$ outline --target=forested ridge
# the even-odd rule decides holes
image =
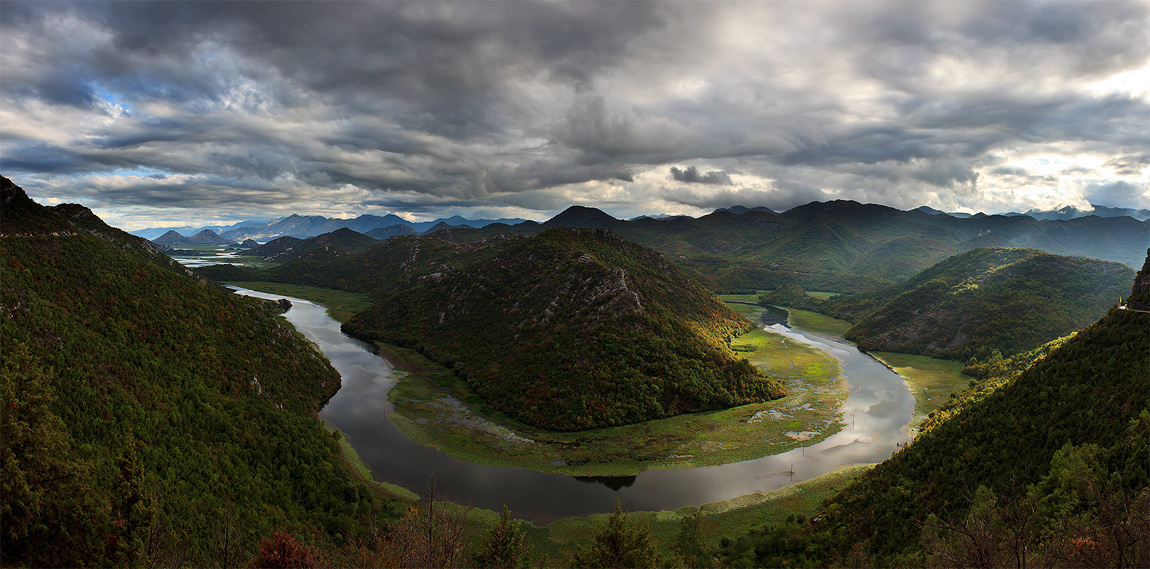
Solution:
[[[3,339],[2,502],[2,555],[5,564],[44,566],[104,566],[152,563],[215,566],[245,563],[260,539],[279,526],[313,537],[318,542],[340,542],[380,509],[374,493],[354,480],[340,461],[338,445],[315,417],[316,410],[339,388],[339,376],[316,350],[261,302],[240,297],[156,263],[135,237],[125,238],[79,205],[47,208],[33,202],[7,178],[0,178],[3,202],[0,211],[0,279],[0,333]]]
[[[761,303],[818,311],[856,324],[844,335],[863,349],[919,354],[961,360],[1008,356],[1029,350],[1095,322],[1125,292],[1135,272],[1120,263],[1054,255],[1031,249],[1005,248],[980,248],[954,256],[924,270],[906,281],[871,293],[838,296],[827,300],[814,299],[793,284],[762,296]]]
[[[638,422],[682,413],[720,408],[780,397],[783,389],[729,349],[729,339],[754,327],[657,252],[632,244],[605,230],[552,229],[534,237],[483,243],[474,259],[454,254],[461,246],[435,238],[394,242],[374,250],[373,260],[390,256],[389,268],[379,272],[378,302],[346,323],[344,329],[357,336],[420,349],[428,357],[454,368],[492,407],[525,423],[556,430],[576,430]]]
[[[535,234],[552,227],[605,228],[641,245],[661,251],[708,288],[725,291],[775,289],[792,283],[807,289],[855,293],[872,292],[913,277],[917,273],[952,256],[981,247],[1029,247],[1058,255],[1079,256],[1120,262],[1135,268],[1141,261],[1140,251],[1150,235],[1150,222],[1127,217],[1103,218],[1090,216],[1063,221],[1041,221],[1025,216],[977,215],[965,218],[900,210],[880,205],[837,200],[804,204],[782,213],[748,210],[741,213],[720,210],[701,217],[643,218],[627,221],[616,219],[597,209],[575,206],[542,224],[530,222],[509,226],[501,224],[477,229],[458,227],[450,231],[451,240],[472,241],[500,234]]]
[[[931,564],[992,567],[1005,566],[1140,567],[1150,564],[1150,353],[1150,315],[1114,307],[1096,323],[1075,334],[1018,356],[976,366],[971,372],[983,377],[925,424],[921,435],[907,448],[884,461],[830,501],[816,523],[800,526],[760,528],[729,544],[725,552],[730,562],[786,566],[866,563],[881,566],[919,566]],[[1150,255],[1125,303],[1129,306],[1150,305]]]

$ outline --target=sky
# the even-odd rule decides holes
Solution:
[[[211,224],[298,214],[338,217],[394,213],[415,222],[443,217],[546,219],[573,204],[597,207],[619,218],[663,214],[698,216],[728,205],[766,206],[778,211],[812,201],[848,199],[907,209],[925,205],[946,211],[994,213],[1090,204],[1150,209],[1150,2],[805,1],[419,2],[16,2],[0,0],[0,171],[42,203],[80,202],[122,229]]]

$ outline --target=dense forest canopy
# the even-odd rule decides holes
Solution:
[[[160,262],[146,241],[109,228],[80,206],[43,207],[33,202],[8,179],[0,178],[2,205],[0,212],[0,334],[3,338],[2,505],[2,553],[4,562],[39,566],[136,565],[151,560],[202,566],[244,563],[259,538],[282,526],[336,539],[350,534],[378,507],[373,492],[356,482],[340,462],[337,443],[314,416],[318,408],[338,389],[341,379],[325,358],[261,302],[238,297]]]
[[[529,424],[557,430],[575,430],[632,423],[688,412],[726,407],[783,396],[783,389],[729,349],[729,339],[754,327],[659,253],[628,242],[605,230],[552,229],[534,237],[503,240],[464,247],[435,238],[397,240],[376,249],[371,259],[390,258],[390,265],[374,274],[382,278],[378,302],[345,324],[346,331],[358,336],[416,348],[433,359],[454,368],[495,409]],[[459,255],[460,249],[475,249],[472,256]]]

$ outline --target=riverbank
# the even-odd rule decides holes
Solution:
[[[951,399],[952,394],[960,392],[968,387],[974,378],[960,373],[965,365],[961,362],[937,359],[924,356],[898,353],[873,351],[867,353],[903,378],[915,399],[915,408],[910,423],[912,437],[917,435],[918,428],[930,415]]]
[[[262,281],[255,282],[241,281],[228,281],[221,284],[243,288],[270,294],[301,298],[323,306],[330,317],[338,322],[343,323],[356,313],[365,309],[370,305],[370,300],[367,294],[356,293],[319,287]]]
[[[424,370],[414,369],[399,356],[385,353],[386,360],[370,354],[371,348],[340,334],[338,325],[324,315],[324,308],[302,300],[289,311],[290,321],[322,345],[344,379],[344,386],[322,414],[343,433],[375,476],[419,493],[432,477],[438,483],[440,496],[496,511],[506,503],[517,516],[541,523],[611,510],[618,498],[626,509],[657,511],[710,502],[777,489],[798,481],[809,480],[853,463],[873,463],[886,458],[891,439],[898,443],[898,428],[909,419],[914,402],[909,400],[892,431],[891,382],[858,367],[868,361],[901,384],[901,379],[881,365],[840,342],[829,340],[829,347],[807,334],[821,349],[810,348],[801,335],[775,325],[773,332],[736,340],[735,347],[756,358],[776,352],[776,365],[790,371],[803,368],[799,346],[836,364],[836,373],[825,375],[826,385],[845,396],[837,381],[839,357],[852,371],[851,403],[830,410],[835,422],[827,440],[814,444],[823,437],[809,439],[792,451],[719,466],[645,472],[641,475],[605,478],[560,476],[516,467],[488,466],[443,455],[433,447],[420,446],[385,417],[393,416],[387,393],[399,377],[421,371],[424,377],[437,370],[445,382],[456,381],[448,369],[430,365]],[[855,416],[863,408],[873,408],[877,396],[885,401],[882,416],[859,415],[855,429]],[[790,354],[755,344],[773,336],[778,348],[791,349]],[[669,429],[674,436],[697,429],[689,424]],[[850,421],[844,424],[840,416],[844,409],[851,411]],[[433,384],[441,394],[445,388],[435,379]],[[800,431],[782,431],[797,437],[805,434]],[[392,362],[408,372],[395,373]],[[833,457],[821,454],[833,448]]]
[[[627,477],[648,470],[667,470],[724,464],[772,455],[821,441],[841,429],[839,409],[846,396],[837,360],[818,349],[758,329],[733,340],[731,347],[770,377],[778,378],[789,392],[783,399],[720,410],[683,415],[631,425],[571,433],[540,430],[515,421],[490,408],[448,369],[429,361],[412,350],[379,343],[380,353],[403,373],[387,395],[397,410],[390,417],[413,441],[469,462],[499,466],[520,466],[539,471],[586,477]]]
[[[707,503],[697,508],[687,507],[674,510],[627,512],[628,522],[634,526],[648,526],[651,536],[665,547],[672,545],[681,530],[681,520],[700,511],[704,520],[700,527],[703,541],[710,548],[717,550],[723,537],[736,536],[746,532],[747,528],[813,519],[823,502],[845,488],[857,478],[870,469],[873,465],[855,465],[774,491],[753,493],[728,500]],[[524,525],[526,557],[536,560],[561,561],[570,557],[578,547],[587,545],[589,539],[604,528],[609,514],[596,514],[555,521],[545,525]],[[547,566],[570,566],[563,563],[548,563]],[[478,522],[492,518],[475,516]]]
[[[700,513],[703,521],[699,527],[703,543],[713,551],[718,549],[723,539],[743,534],[750,527],[791,523],[805,523],[814,518],[825,501],[845,488],[874,466],[869,464],[851,466],[776,490],[749,494],[726,500],[706,503],[700,506],[654,511],[630,510],[624,503],[623,507],[630,527],[648,527],[651,536],[663,548],[671,548],[680,532],[684,518]],[[568,567],[575,552],[590,543],[591,538],[606,526],[609,513],[564,518],[546,523],[524,522],[522,526],[524,566],[547,567]],[[471,549],[478,547],[499,520],[499,513],[492,510],[465,506],[449,502],[438,502],[439,507],[443,507],[463,521]]]
[[[917,435],[918,428],[930,415],[948,401],[953,393],[962,392],[974,378],[961,374],[964,365],[960,362],[933,358],[918,355],[888,352],[866,352],[872,357],[903,378],[915,400],[914,412],[908,425],[912,437]],[[787,307],[777,307],[787,311],[787,322],[790,327],[831,337],[844,342],[843,333],[853,325],[849,322],[833,318],[819,313]],[[757,295],[724,295],[720,297],[743,315],[756,320],[762,309],[756,311],[753,300]],[[823,299],[836,295],[830,292],[807,293]]]

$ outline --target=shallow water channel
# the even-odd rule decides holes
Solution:
[[[371,346],[341,333],[339,323],[328,317],[324,306],[287,296],[293,305],[284,315],[304,335],[319,346],[342,376],[342,387],[320,412],[321,419],[343,432],[377,480],[407,487],[423,496],[433,476],[437,498],[499,511],[505,503],[516,517],[542,522],[565,517],[613,511],[617,499],[628,510],[664,510],[728,499],[758,491],[769,491],[832,472],[848,465],[881,462],[908,440],[907,427],[915,402],[901,377],[847,343],[774,323],[763,326],[792,340],[816,346],[839,358],[851,393],[843,408],[844,429],[820,443],[777,455],[725,465],[676,470],[647,470],[634,477],[591,479],[537,472],[524,468],[480,465],[455,459],[437,450],[413,443],[388,417],[395,408],[387,399],[387,391],[396,381],[391,363],[373,353]],[[238,288],[237,293],[274,300],[285,297]]]

